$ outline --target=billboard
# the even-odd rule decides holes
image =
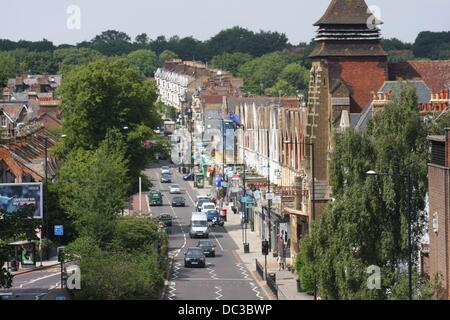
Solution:
[[[43,207],[43,187],[42,183],[18,183],[16,184],[0,184],[0,209],[7,213],[13,213],[17,211],[22,206],[31,204],[35,206],[35,210],[32,218],[38,219],[42,219]]]

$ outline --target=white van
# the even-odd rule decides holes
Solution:
[[[209,229],[208,225],[207,216],[205,213],[197,212],[192,213],[192,214],[190,226],[190,230],[189,232],[190,238],[201,237],[209,238]]]

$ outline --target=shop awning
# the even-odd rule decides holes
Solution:
[[[283,210],[283,212],[285,212],[291,215],[306,217],[310,217],[306,213],[300,210],[296,210],[291,208],[284,207]]]

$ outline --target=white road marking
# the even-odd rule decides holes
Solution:
[[[37,278],[30,281],[24,283],[19,286],[19,288],[23,288],[24,285],[27,285],[32,284],[38,281],[53,277],[57,276],[61,276],[60,275],[59,273],[54,273],[56,274],[52,274]]]
[[[176,281],[180,282],[199,281],[230,281],[243,282],[247,282],[252,281],[251,279],[233,278],[218,278],[214,279],[210,278],[184,278]]]
[[[224,251],[224,249],[219,241],[216,236],[215,233],[212,233],[215,239],[222,251]]]
[[[215,289],[217,289],[216,293],[218,296],[217,295],[216,300],[220,300],[223,296],[220,292],[222,291],[222,288],[220,286],[216,286]]]

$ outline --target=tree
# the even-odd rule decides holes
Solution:
[[[267,95],[276,96],[292,96],[296,95],[297,89],[291,84],[287,81],[283,79],[278,79],[274,86],[265,90],[265,94]]]
[[[449,59],[450,55],[447,55],[450,49],[450,31],[442,32],[433,32],[428,31],[424,32],[420,32],[415,41],[413,48],[414,56],[418,58],[441,59]]]
[[[128,54],[127,59],[130,64],[134,66],[146,77],[153,76],[158,66],[158,59],[157,55],[153,51],[145,49],[139,49]]]
[[[18,66],[15,58],[8,53],[0,52],[0,87],[2,87],[6,86],[8,79],[12,77],[15,77],[18,70]]]
[[[165,50],[159,55],[159,59],[160,65],[164,65],[164,63],[168,60],[174,59],[178,59],[179,58],[177,54],[174,52],[170,50]]]
[[[278,52],[273,52],[252,60],[240,66],[238,70],[238,74],[244,79],[244,83],[248,86],[252,86],[258,88],[262,82],[264,88],[272,87],[277,80],[278,76],[286,66],[288,63],[287,58]]]
[[[125,54],[127,54],[133,50],[133,44],[131,43],[131,39],[126,33],[113,30],[107,30],[96,36],[95,38],[91,40],[91,44],[92,48],[98,51],[107,56],[119,56]]]
[[[284,80],[290,85],[296,89],[301,91],[305,91],[308,89],[310,77],[310,73],[308,69],[296,63],[292,63],[285,66],[278,79]]]
[[[424,214],[427,179],[427,154],[426,133],[421,125],[417,107],[417,98],[413,88],[406,87],[383,111],[376,112],[365,133],[359,134],[352,129],[337,139],[330,167],[334,201],[328,207],[317,227],[313,229],[312,241],[303,240],[299,249],[314,253],[303,258],[302,263],[308,270],[314,270],[319,284],[320,296],[327,299],[403,299],[407,297],[398,290],[402,278],[406,277],[405,265],[408,257],[407,223],[410,213],[412,221],[412,242],[415,253],[424,231]],[[381,290],[370,290],[367,285],[368,276],[367,268],[373,265],[381,268]],[[412,212],[407,211],[407,188],[405,179],[401,175],[412,174]],[[366,172],[372,169],[392,175],[367,178]],[[428,290],[418,279],[415,284],[418,290],[414,292],[422,296]],[[415,278],[420,279],[414,267]]]
[[[249,54],[239,52],[231,53],[226,52],[222,54],[214,57],[211,62],[213,67],[231,72],[235,75],[237,75],[239,67],[244,64],[252,60],[253,57]]]
[[[58,187],[61,205],[73,219],[77,234],[94,239],[102,247],[111,240],[115,231],[115,222],[127,199],[127,193],[129,186],[127,163],[125,156],[125,145],[119,133],[111,131],[96,151],[86,151],[81,149],[73,150],[64,161],[58,176]]]
[[[33,74],[40,74],[44,73],[55,74],[57,71],[58,66],[53,57],[53,52],[49,51],[28,51],[24,49],[20,49],[8,52],[16,59],[16,63],[20,66],[19,69],[24,72],[27,72]]]
[[[103,56],[100,52],[89,48],[67,48],[63,49],[59,49],[55,50],[53,54],[55,61],[58,65],[58,73],[65,74],[72,68],[80,65],[89,63]]]
[[[156,99],[155,86],[153,82],[145,81],[136,69],[123,59],[99,59],[91,63],[76,68],[67,74],[65,80],[62,84],[59,92],[62,96],[64,116],[63,129],[67,136],[63,141],[67,151],[79,147],[87,149],[95,149],[105,138],[108,130],[114,128],[122,130],[126,126],[132,129],[136,126],[142,124],[153,127],[159,119],[154,117],[154,103]]]
[[[147,34],[146,33],[142,33],[142,34],[137,35],[134,42],[139,48],[143,48],[147,47],[150,41],[150,40]]]

